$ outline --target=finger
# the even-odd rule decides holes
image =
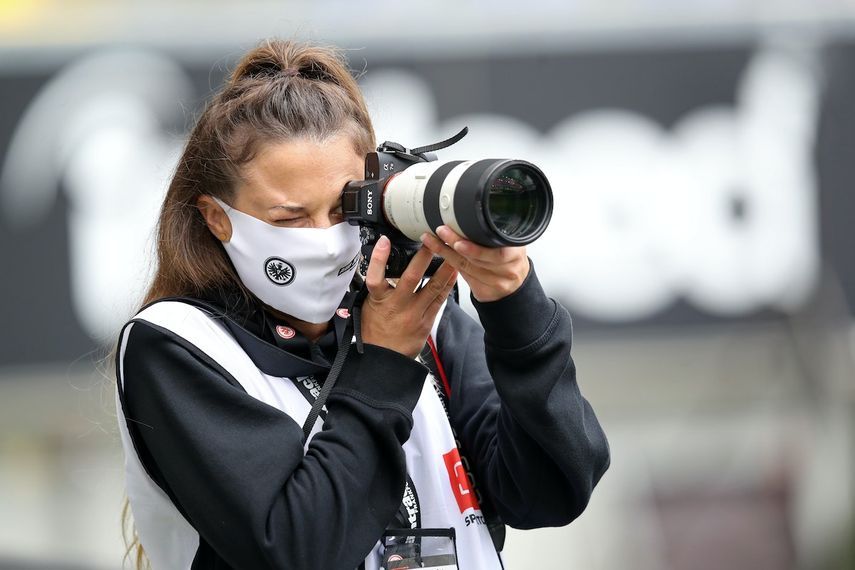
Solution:
[[[495,267],[496,262],[487,263],[471,259],[460,254],[434,235],[425,233],[421,237],[423,244],[430,249],[435,254],[445,259],[454,260],[456,266],[463,265],[475,265],[488,268]],[[464,258],[467,261],[463,263]]]
[[[457,269],[462,274],[466,275],[478,269],[471,261],[454,250],[437,238],[429,234],[424,234],[422,238],[424,245],[434,253],[447,261]]]
[[[433,254],[430,249],[421,247],[412,258],[400,278],[398,283],[400,289],[412,294],[422,279],[433,257]]]
[[[525,251],[524,247],[500,247],[496,248],[486,247],[466,239],[455,232],[447,226],[439,226],[437,229],[438,236],[450,246],[455,251],[474,262],[486,265],[490,265],[510,262],[516,257],[525,256]]]
[[[366,274],[366,278],[365,282],[371,297],[377,299],[381,298],[392,288],[385,280],[385,270],[391,249],[391,245],[389,239],[385,236],[381,236],[374,247]]]
[[[525,256],[525,247],[513,247],[509,246],[492,248],[483,246],[467,240],[459,240],[453,244],[453,249],[460,254],[468,258],[473,262],[485,265],[490,265],[503,264],[511,262],[518,258]]]
[[[452,246],[458,241],[466,239],[447,225],[441,225],[436,228],[436,235],[446,243],[450,246],[454,247]]]
[[[456,272],[454,268],[449,262],[444,260],[434,273],[434,274],[425,286],[430,285],[431,281],[440,282],[444,284],[450,276]]]
[[[490,286],[495,281],[496,275],[494,271],[495,264],[489,267],[484,267],[475,264],[459,254],[443,243],[437,238],[429,234],[422,235],[423,243],[437,255],[441,257],[450,265],[472,286],[476,284]]]
[[[452,265],[448,262],[444,261],[422,288],[417,292],[416,304],[423,309],[427,307],[435,296],[440,295],[449,279],[456,271]]]
[[[458,274],[456,270],[448,264],[444,263],[442,265],[447,267],[448,271],[443,271],[441,274],[439,269],[433,277],[432,282],[439,277],[443,277],[429,289],[422,292],[426,303],[423,314],[423,319],[433,322],[439,309],[448,298],[456,282]]]

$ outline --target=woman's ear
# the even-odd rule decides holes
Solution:
[[[214,236],[222,242],[227,242],[231,239],[232,229],[231,224],[227,215],[221,206],[209,195],[199,195],[196,200],[196,204],[206,222],[208,228]]]

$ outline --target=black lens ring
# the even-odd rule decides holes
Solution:
[[[501,245],[520,246],[532,243],[544,233],[550,222],[553,210],[553,194],[548,180],[540,168],[528,161],[511,159],[498,162],[492,169],[485,173],[484,183],[479,186],[485,189],[490,187],[500,173],[517,167],[531,175],[545,199],[545,214],[533,230],[518,238],[507,235],[498,228],[489,214],[490,210],[490,195],[488,191],[483,201],[483,217],[491,231],[499,237],[499,241],[504,241]]]
[[[484,159],[475,162],[464,171],[458,182],[454,191],[454,213],[458,224],[467,239],[484,246],[490,247],[519,246],[526,245],[536,240],[545,230],[552,216],[553,202],[551,187],[546,177],[538,167],[527,161],[510,159]],[[514,238],[500,231],[493,222],[489,214],[489,194],[487,190],[495,177],[504,170],[520,165],[532,173],[543,186],[545,202],[545,215],[534,231],[520,238]]]
[[[449,173],[457,166],[464,161],[458,160],[445,163],[432,173],[427,182],[424,190],[423,199],[423,209],[426,221],[431,231],[436,231],[437,227],[444,224],[442,217],[442,213],[440,203],[440,197],[443,184]]]
[[[473,163],[463,172],[454,189],[453,199],[454,209],[454,216],[466,239],[488,247],[496,247],[509,244],[502,243],[501,236],[496,235],[487,222],[485,214],[485,208],[484,183],[488,180],[493,164],[505,162],[501,159],[482,159]]]

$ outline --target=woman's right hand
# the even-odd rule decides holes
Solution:
[[[368,293],[363,305],[361,328],[363,342],[383,347],[413,358],[420,353],[430,332],[439,309],[447,298],[456,280],[457,271],[444,261],[424,287],[415,291],[430,263],[433,255],[431,251],[424,247],[417,252],[394,287],[386,281],[385,270],[392,246],[387,236],[382,236],[375,245],[369,264],[366,277]]]

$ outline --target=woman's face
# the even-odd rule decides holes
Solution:
[[[348,181],[363,178],[364,157],[356,153],[350,140],[346,135],[340,135],[322,143],[302,139],[264,144],[259,149],[255,157],[242,168],[242,179],[235,190],[232,206],[243,212],[275,226],[299,228],[326,228],[343,221],[341,209],[341,191]],[[223,242],[231,238],[231,225],[225,213],[209,196],[200,196],[198,204],[211,231]]]

